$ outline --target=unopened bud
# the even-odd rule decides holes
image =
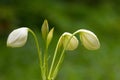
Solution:
[[[7,46],[10,47],[20,47],[24,46],[27,40],[28,34],[28,28],[24,27],[20,28],[19,28],[12,31],[9,35],[7,41]]]
[[[52,28],[48,34],[47,39],[47,45],[48,47],[53,37],[54,28]]]
[[[77,48],[78,46],[78,40],[74,35],[72,38],[72,34],[67,32],[65,32],[62,36],[64,37],[62,39],[63,47],[66,47],[66,50],[73,50]],[[67,44],[67,48],[66,46]]]
[[[46,40],[47,39],[48,31],[49,33],[48,21],[47,20],[43,20],[45,21],[43,22],[41,30],[43,39]]]
[[[100,48],[100,44],[98,39],[96,35],[92,32],[88,30],[82,29],[78,30],[80,31],[80,38],[82,42],[82,43],[86,49],[87,48],[89,50],[95,50]]]

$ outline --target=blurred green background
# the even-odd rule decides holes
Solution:
[[[101,44],[101,48],[99,50],[93,51],[89,51],[84,48],[81,43],[80,43],[78,48],[75,51],[67,52],[66,53],[65,59],[61,70],[56,80],[120,80],[120,25],[120,0],[0,0],[0,80],[39,80],[41,79],[37,53],[33,38],[30,34],[27,43],[24,47],[20,48],[10,48],[6,47],[6,43],[7,37],[12,30],[17,28],[20,27],[28,27],[35,31],[40,39],[41,39],[41,26],[45,18],[46,19],[47,19],[49,23],[50,28],[54,27],[55,31],[53,41],[51,44],[51,47],[50,52],[52,53],[56,45],[58,39],[63,32],[73,32],[79,29],[83,28],[88,29],[92,31],[97,35],[99,39]],[[42,39],[41,42],[39,43],[42,43]]]

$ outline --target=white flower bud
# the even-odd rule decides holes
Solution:
[[[82,29],[78,30],[80,31],[80,38],[82,42],[82,43],[86,49],[87,48],[89,50],[95,50],[100,48],[100,44],[98,39],[96,35],[92,32],[88,30]]]
[[[7,41],[7,46],[10,47],[20,47],[24,46],[27,40],[28,32],[28,28],[24,27],[20,28],[19,28],[12,31],[9,35]]]
[[[66,32],[62,35],[63,37],[62,38],[63,47],[66,47],[66,45],[67,45],[67,47],[66,50],[73,50],[76,49],[78,47],[78,39],[75,36],[72,37],[72,34],[71,33]],[[70,38],[71,38],[71,41]],[[71,38],[72,37],[72,38]],[[70,40],[70,41],[69,41]],[[68,41],[69,41],[69,42]],[[68,44],[68,45],[67,45]]]

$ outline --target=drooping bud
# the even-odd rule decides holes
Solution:
[[[48,31],[49,33],[48,21],[47,20],[43,20],[45,21],[43,22],[41,30],[43,39],[46,40],[47,39]]]
[[[82,42],[82,43],[86,49],[87,48],[89,50],[95,50],[100,48],[100,44],[98,39],[96,35],[92,32],[88,30],[82,29],[78,30],[80,31],[80,39]]]
[[[48,47],[53,37],[54,28],[52,28],[48,34],[47,39],[47,45]]]
[[[61,40],[62,40],[63,47],[66,47],[66,50],[73,50],[76,49],[78,47],[78,39],[75,36],[72,37],[72,34],[67,32],[63,33],[62,37],[63,36]],[[66,47],[67,44],[67,47]],[[72,37],[72,38],[71,37]]]
[[[12,31],[9,35],[7,41],[7,46],[10,47],[20,47],[24,46],[27,40],[28,34],[28,28],[24,27],[20,28],[19,28]]]

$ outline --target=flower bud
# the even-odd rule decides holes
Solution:
[[[96,35],[92,32],[88,30],[82,29],[80,29],[80,38],[82,42],[82,43],[86,49],[87,48],[89,50],[95,50],[100,48],[100,44],[98,39]]]
[[[76,49],[78,47],[78,39],[75,36],[72,37],[72,34],[71,33],[66,32],[62,35],[63,37],[62,38],[63,47],[66,47],[66,50],[73,50]],[[67,48],[66,45],[67,45]],[[71,37],[72,37],[72,38]],[[71,39],[70,39],[71,38]],[[69,42],[68,41],[69,41]]]
[[[54,28],[52,28],[48,34],[47,39],[47,45],[48,47],[53,37]]]
[[[43,22],[41,30],[43,39],[46,40],[47,39],[48,31],[49,33],[48,21],[47,20],[43,20],[45,21]]]
[[[12,31],[9,35],[7,41],[7,46],[10,47],[20,47],[24,46],[27,40],[28,32],[28,28],[24,27],[20,28],[19,28]]]

